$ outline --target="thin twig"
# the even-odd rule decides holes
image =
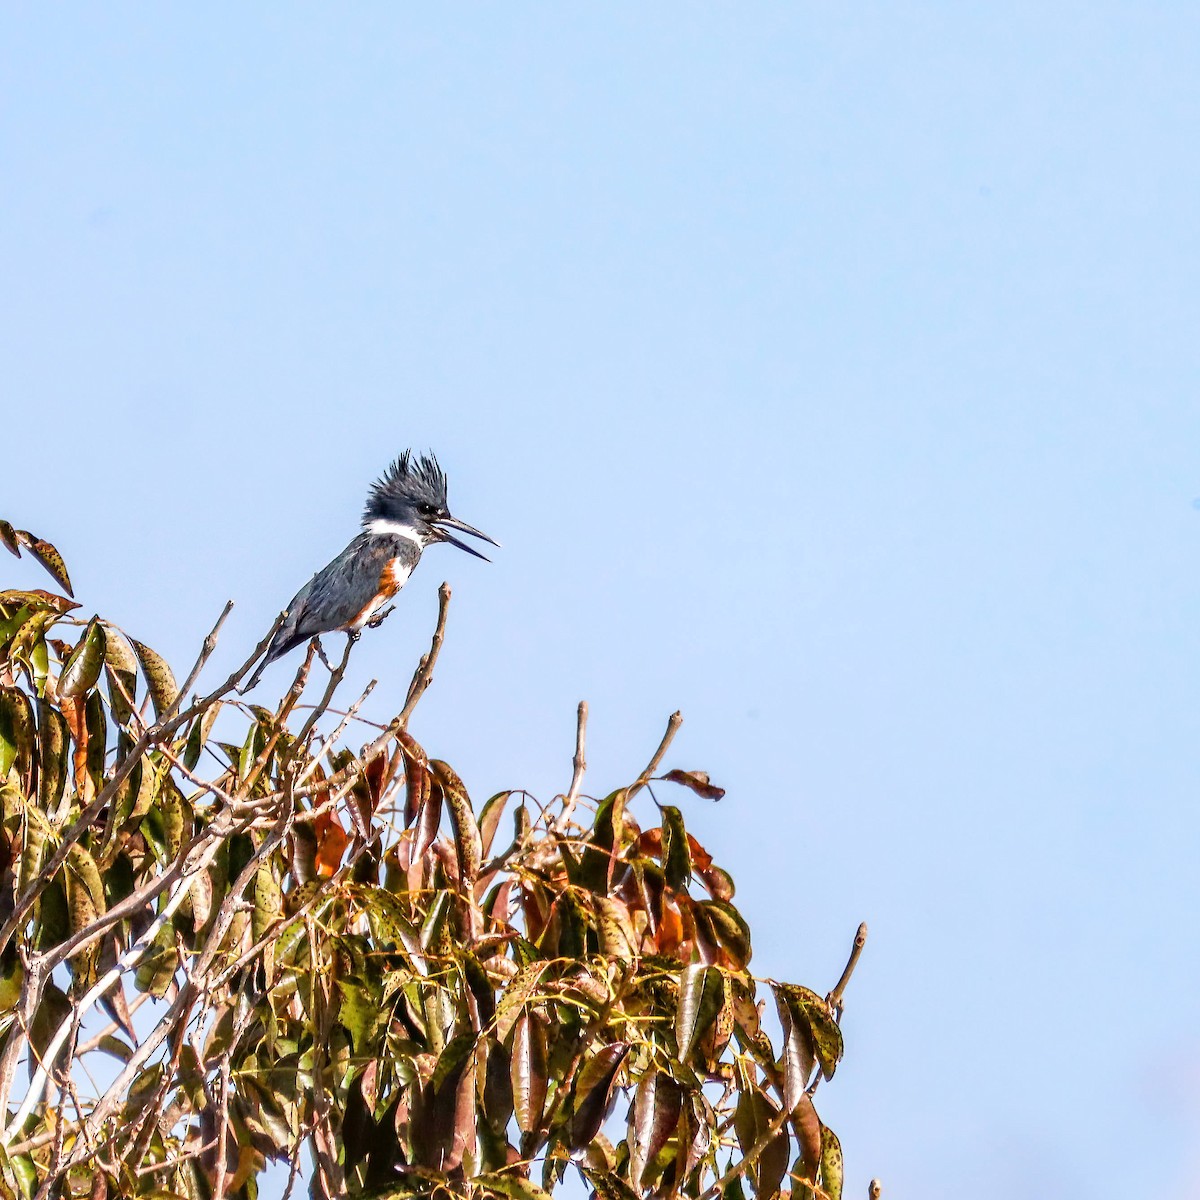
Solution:
[[[569,790],[564,798],[563,809],[552,828],[552,832],[559,833],[565,829],[572,815],[579,798],[579,793],[586,767],[586,731],[588,712],[587,701],[580,701],[577,712],[577,723],[575,751],[573,761],[573,775]]]
[[[163,718],[147,729],[115,768],[109,781],[62,836],[61,844],[49,860],[41,866],[40,874],[17,900],[9,917],[0,928],[0,945],[8,944],[45,888],[68,856],[71,849],[107,804],[111,802],[118,789],[151,745],[166,739],[195,715],[232,690],[262,652],[282,621],[281,617],[244,663],[235,670],[219,687],[181,712]],[[198,662],[188,679],[189,686],[207,659],[228,609],[228,605],[206,639]],[[167,713],[175,708],[184,693],[182,688]]]
[[[724,1193],[726,1186],[750,1170],[778,1135],[792,1115],[785,1106],[771,1121],[758,1139],[736,1164],[731,1166],[729,1170],[715,1182],[701,1195],[700,1200],[713,1200]]]
[[[306,739],[316,723],[327,709],[346,671],[351,651],[357,639],[347,638],[346,646],[341,660],[337,667],[332,670],[325,692],[316,707],[312,710],[297,734],[292,744],[294,751],[299,751],[306,743]]]
[[[842,1010],[844,993],[849,983],[860,956],[866,943],[868,930],[867,924],[864,920],[858,927],[848,960],[840,978],[832,991],[827,995],[827,1002],[831,1009],[837,1010],[839,1018]]]
[[[398,728],[406,728],[408,721],[421,697],[432,681],[432,673],[442,646],[451,591],[449,584],[443,581],[439,589],[439,611],[436,627],[431,642],[430,650],[423,656],[419,663],[409,687],[404,707],[394,723]]]
[[[637,780],[628,791],[627,799],[632,799],[656,774],[658,768],[682,722],[681,711],[677,711],[669,718],[666,730],[658,747],[650,761]]]

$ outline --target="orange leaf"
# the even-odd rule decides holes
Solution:
[[[327,878],[333,875],[341,863],[342,857],[349,842],[348,836],[332,811],[327,811],[318,815],[313,822],[313,826],[317,844],[316,859],[317,876]]]

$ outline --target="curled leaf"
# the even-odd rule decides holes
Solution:
[[[60,553],[51,543],[39,538],[25,530],[14,530],[16,538],[46,570],[67,593],[73,597],[73,591],[65,563]]]
[[[687,787],[702,798],[714,801],[720,801],[725,794],[725,790],[710,783],[708,772],[698,771],[686,771],[678,769],[673,769],[665,774],[662,778],[666,781],[675,783]]]

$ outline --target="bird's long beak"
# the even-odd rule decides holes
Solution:
[[[491,561],[486,556],[467,544],[448,533],[444,527],[454,529],[487,542],[498,547],[500,544],[487,535],[464,522],[452,517],[441,517],[435,519],[432,524],[442,540],[486,561]]]

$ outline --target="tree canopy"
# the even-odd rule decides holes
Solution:
[[[0,542],[43,563],[60,590],[0,590],[0,1197],[255,1197],[268,1161],[285,1163],[314,1197],[543,1197],[576,1171],[597,1198],[841,1197],[842,1149],[812,1100],[842,1058],[842,997],[866,935],[861,926],[843,976],[829,994],[752,975],[750,926],[734,902],[734,881],[686,828],[685,805],[722,797],[703,771],[663,768],[679,718],[675,713],[652,760],[632,781],[593,798],[585,793],[586,706],[580,705],[572,782],[544,804],[522,790],[502,790],[477,805],[452,767],[409,733],[410,718],[433,673],[445,628],[450,591],[443,584],[437,630],[394,720],[374,726],[338,696],[351,647],[333,664],[314,642],[277,706],[241,702],[235,691],[267,642],[208,692],[197,692],[229,605],[181,685],[160,654],[99,616],[82,619],[62,556],[46,541],[0,521]]]

